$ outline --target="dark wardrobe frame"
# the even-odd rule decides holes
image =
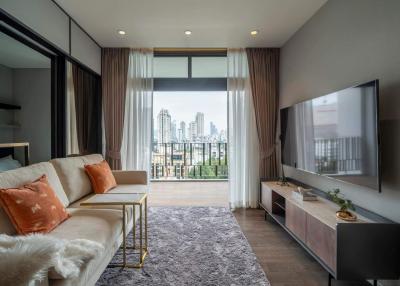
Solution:
[[[86,66],[70,56],[71,50],[71,45],[69,47],[69,54],[54,45],[17,19],[0,8],[0,32],[5,34],[28,46],[47,57],[51,60],[51,158],[66,157],[66,59],[95,77],[101,86],[101,77]],[[73,19],[67,14],[69,18],[70,26]],[[71,33],[69,33],[69,42],[71,43]],[[99,124],[101,127],[101,117]],[[100,132],[99,138],[102,137]]]

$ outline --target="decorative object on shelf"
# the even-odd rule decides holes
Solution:
[[[289,183],[286,177],[285,176],[283,165],[282,163],[281,166],[281,174],[282,174],[280,178],[279,176],[278,185],[283,186],[289,186]]]
[[[293,192],[294,195],[300,199],[304,201],[317,201],[318,199],[316,195],[312,193],[312,189],[306,189],[301,187],[297,187],[297,192]]]
[[[336,212],[336,216],[341,219],[347,221],[355,221],[357,220],[357,216],[349,211],[349,209],[354,210],[355,210],[355,208],[351,200],[345,199],[343,195],[341,194],[340,193],[340,189],[335,189],[332,191],[328,191],[328,195],[333,202],[340,206],[340,210]]]

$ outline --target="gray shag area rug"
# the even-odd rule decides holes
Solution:
[[[185,285],[244,285],[248,286],[263,285],[270,285],[249,244],[230,210],[222,207],[151,207],[148,212],[149,236],[149,254],[142,269],[122,268],[107,268],[98,281],[96,285],[152,285],[161,286],[172,285],[176,286]],[[119,250],[114,257],[112,263],[122,261],[122,250]],[[128,261],[137,261],[138,256],[133,254],[128,256]],[[132,236],[129,234],[129,245],[132,241]]]

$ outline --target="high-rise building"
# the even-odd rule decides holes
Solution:
[[[197,137],[199,138],[204,137],[204,113],[198,112],[197,112],[195,120],[197,125]]]
[[[198,131],[197,123],[194,121],[193,121],[189,123],[188,134],[189,139],[191,142],[195,142],[196,141],[198,136],[197,135],[197,129]]]
[[[182,131],[182,142],[186,140],[186,123],[183,121],[181,121],[180,124],[180,128]]]
[[[158,143],[170,143],[171,141],[171,115],[170,115],[168,110],[164,109],[161,109],[157,117],[158,127]]]
[[[184,121],[181,121],[180,124],[180,128],[178,130],[178,137],[177,135],[178,142],[185,142],[186,138],[186,125]]]
[[[218,131],[214,123],[212,122],[210,122],[210,136],[214,136],[218,134]]]
[[[219,136],[220,143],[221,142],[227,142],[227,134],[226,130],[221,130]]]
[[[177,129],[176,122],[174,119],[171,124],[171,142],[177,142],[178,138],[177,137]]]
[[[177,131],[177,142],[180,143],[184,142],[185,141],[183,137],[183,132],[181,128],[180,127]]]

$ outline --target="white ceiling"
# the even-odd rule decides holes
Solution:
[[[280,47],[328,0],[55,0],[61,6],[103,47],[258,47]],[[126,30],[127,35],[122,37],[117,34],[118,29]],[[259,34],[255,37],[250,35],[250,30],[259,30]],[[184,35],[184,30],[192,30],[192,35],[188,37]]]
[[[0,64],[7,67],[12,68],[50,68],[51,64],[50,59],[18,41],[0,32]]]

